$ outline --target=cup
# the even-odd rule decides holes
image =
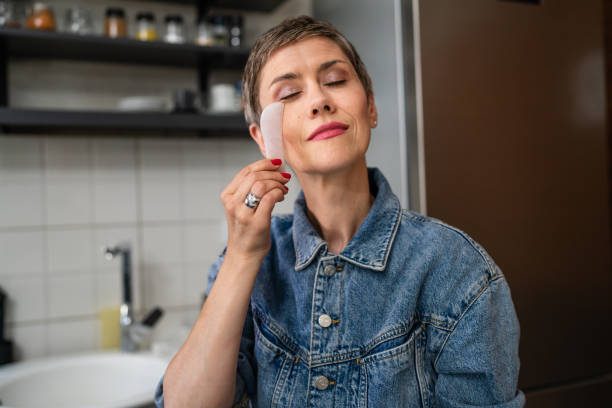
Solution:
[[[213,85],[210,87],[209,102],[209,109],[213,112],[236,112],[236,94],[235,85],[228,83],[219,83]]]

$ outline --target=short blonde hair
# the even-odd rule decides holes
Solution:
[[[329,38],[337,44],[352,64],[368,96],[373,92],[371,79],[359,55],[352,44],[335,28],[327,22],[316,20],[311,17],[304,15],[298,17],[286,19],[260,36],[256,41],[250,53],[243,73],[242,86],[242,105],[247,123],[259,125],[259,120],[261,112],[258,89],[260,72],[272,53],[276,50],[292,43],[305,39],[319,36]]]

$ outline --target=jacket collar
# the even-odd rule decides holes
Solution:
[[[339,257],[359,266],[378,271],[384,271],[399,224],[401,212],[401,206],[399,200],[392,191],[386,179],[378,168],[368,168],[368,174],[370,190],[375,200],[367,216],[360,226],[357,232],[339,255]],[[293,239],[296,256],[295,270],[298,271],[306,268],[314,259],[321,249],[323,254],[327,253],[327,244],[319,235],[306,215],[306,203],[303,189],[299,194],[294,204],[293,231]]]

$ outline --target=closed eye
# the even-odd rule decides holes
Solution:
[[[301,92],[296,92],[291,94],[290,94],[286,96],[279,98],[279,100],[286,100],[291,98],[299,94]]]
[[[327,86],[335,86],[340,85],[346,82],[345,78],[344,80],[340,80],[327,83],[324,84]],[[300,92],[297,92],[290,94],[283,97],[279,98],[279,100],[286,100],[290,99],[299,94],[300,94]]]

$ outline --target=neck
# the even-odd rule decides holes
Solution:
[[[327,242],[329,251],[338,254],[343,250],[355,234],[371,208],[374,198],[370,192],[365,156],[362,161],[352,167],[328,174],[302,174],[299,178],[307,204],[307,214],[311,222],[321,237]]]

